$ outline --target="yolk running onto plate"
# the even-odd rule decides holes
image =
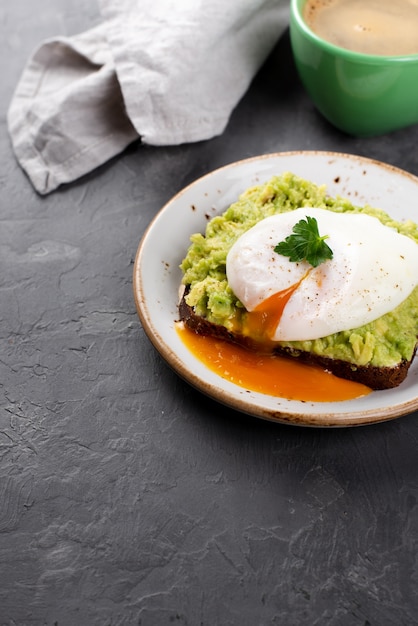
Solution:
[[[200,335],[185,327],[178,325],[177,330],[182,340],[191,352],[210,369],[223,378],[241,387],[254,391],[291,400],[322,402],[344,401],[365,396],[371,392],[370,388],[358,383],[339,378],[320,368],[296,362],[291,359],[268,354],[263,354],[248,350],[239,346],[211,337]]]

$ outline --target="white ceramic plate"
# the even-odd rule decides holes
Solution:
[[[135,301],[140,320],[147,335],[160,354],[179,375],[202,392],[224,404],[245,413],[265,419],[308,426],[351,426],[388,420],[418,410],[418,357],[414,362],[405,381],[397,389],[373,392],[364,398],[341,402],[322,403],[293,401],[246,390],[218,376],[193,356],[181,341],[175,329],[175,322],[178,318],[178,291],[181,280],[180,264],[188,248],[190,235],[195,232],[204,232],[208,219],[225,210],[247,187],[264,182],[273,175],[288,171],[319,184],[326,184],[329,194],[347,197],[355,204],[367,204],[387,210],[396,220],[418,219],[418,178],[387,164],[356,156],[336,153],[304,151],[265,155],[230,164],[199,179],[181,191],[164,206],[149,226],[138,248],[134,269],[133,284]]]

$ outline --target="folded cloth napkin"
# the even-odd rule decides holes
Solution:
[[[172,145],[208,139],[222,133],[234,108],[247,89],[255,74],[272,49],[288,23],[288,0],[129,0],[98,0],[103,22],[93,29],[74,37],[58,37],[44,42],[29,59],[14,93],[8,112],[8,127],[16,157],[37,191],[43,195],[91,171],[117,154],[137,138],[149,145]]]

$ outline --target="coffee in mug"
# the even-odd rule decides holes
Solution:
[[[403,55],[418,54],[418,0],[307,0],[303,10],[303,18],[310,29],[320,37],[337,46],[358,52],[375,55]]]

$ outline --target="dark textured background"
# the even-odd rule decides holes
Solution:
[[[202,396],[177,377],[153,350],[137,319],[132,293],[132,264],[140,238],[152,217],[179,188],[217,167],[251,155],[292,149],[323,149],[354,153],[382,160],[418,174],[418,126],[368,141],[346,137],[321,120],[300,87],[290,56],[287,32],[232,116],[224,135],[208,142],[169,148],[148,148],[135,143],[124,154],[78,182],[43,198],[36,194],[13,158],[6,129],[6,111],[14,88],[30,52],[46,37],[80,32],[99,22],[95,3],[76,0],[13,0],[0,7],[0,304],[0,626],[186,626],[394,626],[418,624],[417,495],[417,413],[378,426],[341,430],[320,430],[281,426],[243,416]]]

